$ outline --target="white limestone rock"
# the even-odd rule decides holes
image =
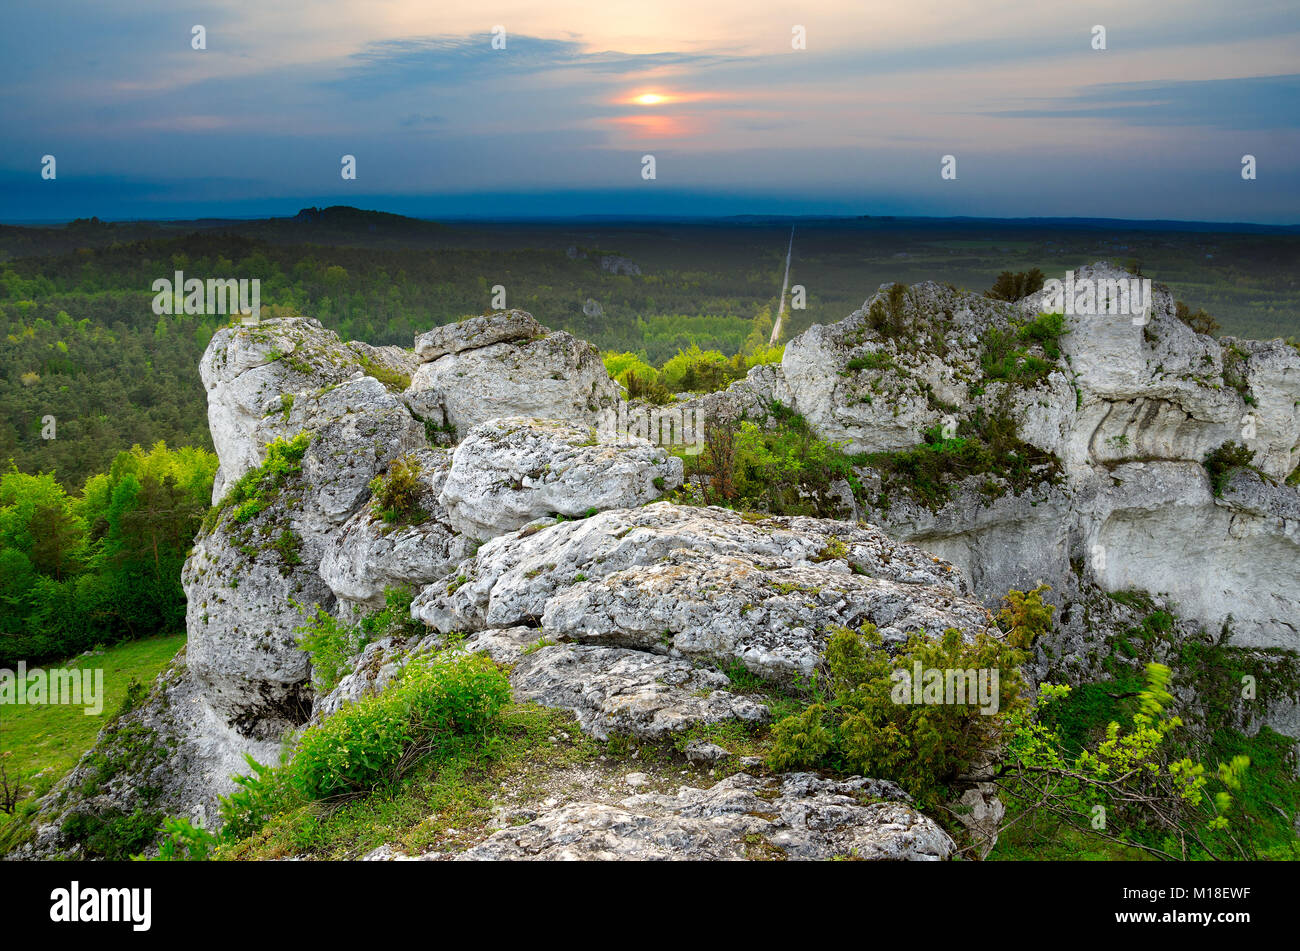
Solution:
[[[468,318],[456,323],[448,324],[419,335],[415,338],[415,355],[421,363],[428,363],[443,356],[504,342],[525,341],[548,332],[530,313],[518,310],[509,310],[482,316]]]
[[[576,423],[524,418],[499,418],[473,428],[456,449],[439,500],[454,531],[483,540],[517,530],[538,517],[556,515],[571,517],[613,508],[631,508],[654,499],[682,484],[682,460],[647,442],[598,442],[593,427]]]
[[[682,786],[675,795],[644,793],[628,797],[618,804],[576,803],[553,809],[522,825],[505,828],[454,858],[461,860],[739,860],[751,858],[900,860],[935,861],[950,858],[957,846],[937,824],[915,810],[902,790],[892,783],[856,777],[841,781],[826,780],[809,773],[791,773],[761,780],[740,772],[705,790]]]
[[[597,348],[564,332],[551,332],[527,340],[502,342],[445,355],[418,367],[403,398],[415,413],[439,425],[450,425],[461,438],[478,424],[499,417],[519,415],[595,425],[602,411],[613,407],[621,395],[621,388],[609,378]]]

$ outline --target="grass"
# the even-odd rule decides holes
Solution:
[[[40,784],[47,787],[71,769],[84,752],[92,746],[99,731],[121,705],[131,682],[135,681],[147,688],[185,642],[185,634],[175,634],[127,642],[108,648],[103,655],[86,657],[80,656],[55,666],[74,669],[103,668],[105,697],[101,716],[87,716],[82,707],[60,705],[6,706],[0,721],[0,750],[12,752],[11,763],[20,774],[29,774],[45,768],[49,771]]]
[[[386,842],[410,852],[452,848],[483,838],[505,785],[525,790],[554,770],[598,760],[604,745],[580,732],[571,714],[530,704],[509,704],[502,710],[499,723],[488,742],[472,736],[431,756],[403,780],[379,787],[368,794],[333,805],[313,804],[274,818],[261,832],[221,850],[219,858],[244,860],[306,855],[320,859],[356,858]],[[557,743],[549,740],[564,734],[569,737]]]

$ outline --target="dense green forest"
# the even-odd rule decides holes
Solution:
[[[184,628],[185,604],[179,573],[209,501],[217,462],[214,454],[197,448],[169,449],[161,442],[147,452],[138,446],[120,453],[106,472],[89,477],[80,493],[70,493],[50,474],[31,475],[12,469],[0,476],[0,667],[64,657],[99,645]]]

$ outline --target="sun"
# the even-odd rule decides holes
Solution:
[[[655,93],[647,93],[639,96],[635,97],[634,101],[639,104],[644,105],[656,105],[666,101],[666,97]]]

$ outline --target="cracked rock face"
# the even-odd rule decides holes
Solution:
[[[272,738],[304,722],[311,708],[310,660],[297,646],[297,628],[306,621],[295,605],[335,608],[335,596],[318,569],[333,536],[369,497],[369,481],[400,455],[424,444],[424,430],[376,380],[362,376],[331,389],[312,405],[296,403],[289,423],[304,428],[311,421],[327,418],[302,456],[300,472],[288,477],[279,497],[269,507],[241,521],[231,508],[224,509],[211,528],[200,533],[181,575],[186,594],[189,665],[212,709],[247,737]]]
[[[751,409],[776,398],[803,415],[821,438],[844,440],[851,453],[912,447],[956,405],[955,419],[1008,402],[1021,439],[1061,460],[1060,486],[1045,481],[1021,495],[989,500],[978,475],[956,489],[950,502],[934,513],[897,492],[887,507],[857,507],[856,514],[957,564],[986,603],[994,603],[1010,588],[1048,582],[1063,613],[1069,606],[1060,599],[1081,577],[1111,593],[1134,587],[1171,597],[1188,615],[1215,632],[1231,617],[1235,643],[1243,646],[1300,648],[1300,552],[1292,510],[1300,490],[1280,484],[1300,463],[1300,352],[1280,341],[1252,341],[1199,335],[1177,318],[1174,298],[1166,286],[1153,282],[1147,314],[1065,314],[1059,358],[1043,378],[1018,384],[986,379],[980,361],[983,335],[1057,307],[1046,289],[1015,303],[997,302],[931,281],[909,286],[899,298],[904,340],[894,340],[874,329],[870,312],[890,303],[890,285],[882,286],[859,310],[831,326],[815,326],[788,344],[780,366],[757,368],[729,390],[697,401],[707,409]],[[1255,466],[1275,485],[1212,496],[1204,456],[1230,440],[1250,448]],[[1075,269],[1076,284],[1133,280],[1123,269],[1103,263]]]
[[[597,443],[593,428],[574,423],[527,418],[499,418],[475,427],[456,449],[439,498],[453,530],[483,540],[517,530],[538,517],[560,515],[571,517],[614,508],[633,508],[681,485],[683,469],[681,460],[646,442]]]
[[[544,332],[542,336],[520,341],[509,341],[448,353],[421,365],[414,373],[404,398],[413,411],[440,424],[450,424],[461,437],[478,424],[502,416],[522,416],[596,424],[602,411],[614,407],[623,390],[609,378],[597,348],[564,332]]]
[[[682,787],[675,796],[656,794],[633,795],[617,805],[576,803],[546,812],[526,824],[500,830],[480,844],[454,857],[461,860],[730,860],[757,858],[809,860],[851,857],[866,860],[944,860],[952,855],[956,845],[934,821],[914,810],[902,790],[890,782],[858,778],[841,781],[826,780],[809,773],[790,773],[762,780],[741,772],[706,790]]]
[[[747,723],[767,723],[770,714],[764,705],[729,692],[730,678],[716,670],[658,654],[619,648],[541,642],[535,629],[519,627],[481,632],[465,642],[466,650],[487,652],[499,663],[513,665],[510,678],[516,700],[534,702],[546,707],[571,710],[584,731],[601,740],[620,734],[653,741],[693,726],[735,720]]]
[[[319,393],[361,373],[361,360],[409,375],[416,365],[413,355],[394,347],[375,348],[360,342],[342,343],[336,335],[311,318],[275,318],[254,327],[223,328],[215,334],[200,362],[199,373],[207,392],[210,431],[220,464],[214,483],[212,500],[215,504],[241,475],[265,461],[265,443],[312,426],[300,419],[290,422],[290,409],[302,395],[306,405],[313,406]],[[325,413],[316,413],[319,418],[330,418]]]
[[[518,310],[508,310],[448,324],[419,335],[415,339],[415,354],[420,362],[427,363],[446,355],[484,347],[499,343],[528,340],[548,332],[531,314]]]
[[[916,548],[896,544],[876,529],[814,518],[747,519],[729,510],[658,503],[633,510],[618,510],[495,538],[457,569],[453,583],[429,585],[415,600],[412,613],[443,633],[540,624],[549,635],[600,646],[633,648],[714,665],[738,661],[758,675],[781,682],[810,672],[821,657],[828,625],[857,626],[871,620],[889,643],[899,643],[913,629],[937,634],[952,626],[970,635],[993,628],[987,610],[965,597],[965,582],[951,565]]]
[[[417,505],[426,517],[415,525],[388,525],[373,513],[369,505],[362,506],[336,531],[329,536],[319,566],[320,575],[343,607],[357,606],[375,610],[384,608],[384,588],[403,585],[420,586],[443,577],[459,562],[472,554],[475,543],[452,528],[439,496],[451,466],[451,453],[445,449],[429,448],[413,453],[419,468],[420,494]]]

